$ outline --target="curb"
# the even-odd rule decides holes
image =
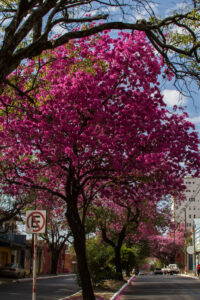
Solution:
[[[68,277],[74,275],[73,273],[71,274],[66,274],[51,276],[40,276],[36,278],[36,280],[45,279],[55,278],[64,277]],[[31,277],[27,277],[29,278],[14,279],[9,281],[9,282],[13,283],[20,282],[24,282],[31,281],[34,279]],[[8,282],[1,282],[0,280],[0,285],[5,284]]]
[[[39,276],[35,278],[37,279],[46,279],[55,278],[64,277],[68,277],[73,275],[75,274],[63,274],[61,275],[46,276]],[[19,279],[19,281],[23,281],[32,280],[34,279],[31,277],[27,278]]]
[[[179,274],[177,275],[183,277],[192,278],[197,280],[200,278],[197,276],[185,274]]]
[[[123,291],[136,279],[136,276],[135,275],[131,277],[128,281],[128,282],[123,285],[110,299],[111,300],[119,300],[119,298]]]
[[[70,299],[68,298],[76,295],[80,293],[81,291],[80,289],[79,291],[71,295],[64,298],[57,299],[60,300],[65,300]]]

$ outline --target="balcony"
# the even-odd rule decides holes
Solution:
[[[17,244],[23,246],[27,245],[26,244],[26,235],[23,235],[11,233],[0,233],[0,241],[4,243],[8,243],[10,245]]]

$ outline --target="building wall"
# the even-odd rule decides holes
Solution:
[[[1,224],[0,229],[0,266],[3,266],[8,263],[17,263],[21,264],[22,268],[24,265],[25,257],[26,236],[22,234],[18,233],[17,228],[16,221],[20,220],[17,216]],[[2,214],[3,216],[3,212],[0,212]]]
[[[6,264],[11,262],[11,249],[8,247],[0,247],[0,267],[5,265]]]
[[[50,274],[51,272],[51,252],[49,249],[48,245],[43,241],[39,241],[38,245],[37,258],[37,274]],[[65,247],[63,247],[63,248],[60,255],[57,268],[57,273],[64,273],[68,271],[68,270],[65,269]],[[26,253],[26,262],[25,264],[26,272],[28,275],[31,271],[31,264],[32,266],[31,257],[31,253],[30,240],[29,242],[29,248],[27,248]]]
[[[71,253],[67,251],[65,255],[65,270],[66,270],[71,273],[77,273],[78,268],[77,265],[77,261],[76,256],[71,254]]]
[[[186,188],[185,192],[184,190],[185,200],[179,203],[178,199],[172,201],[172,205],[173,215],[176,222],[185,224],[187,229],[190,230],[193,226],[193,220],[196,218],[200,218],[200,179],[199,177],[193,178],[188,176],[184,178],[184,183],[186,187]]]

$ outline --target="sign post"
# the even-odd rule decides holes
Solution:
[[[194,253],[194,272],[196,276],[197,272],[197,266],[199,263],[199,257],[198,255],[198,259],[197,261],[196,253],[199,253],[200,251],[200,218],[196,218],[194,219],[193,230],[193,237]]]
[[[32,300],[36,300],[36,280],[37,260],[37,234],[40,233],[45,233],[46,229],[46,211],[42,210],[31,210],[26,212],[26,232],[31,234],[32,233],[34,237],[33,250],[34,248],[33,255],[33,276],[32,295]]]
[[[32,300],[36,300],[36,277],[37,261],[37,235],[36,233],[32,234],[34,235],[34,245],[33,260],[33,277],[32,292]]]

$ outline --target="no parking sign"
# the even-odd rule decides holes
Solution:
[[[44,210],[30,210],[26,212],[26,232],[29,233],[45,233],[46,229],[46,211]]]

